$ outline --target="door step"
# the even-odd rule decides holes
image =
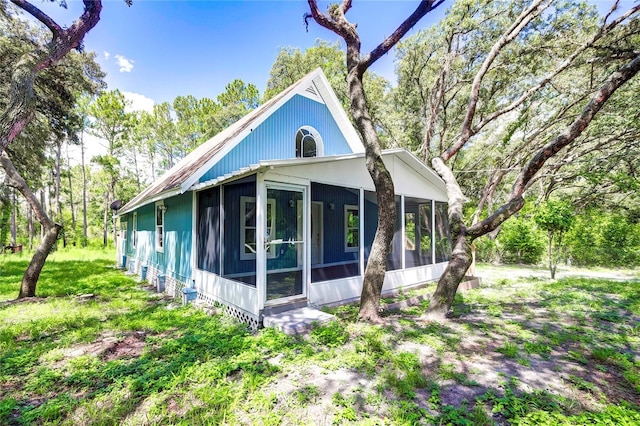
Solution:
[[[262,314],[264,316],[272,315],[280,313],[291,310],[302,308],[308,306],[307,298],[293,301],[288,301],[288,302],[276,305],[267,306],[263,309]]]
[[[300,308],[263,316],[263,326],[274,328],[290,335],[294,335],[306,333],[316,324],[323,324],[335,319],[335,316],[311,307],[306,306]]]

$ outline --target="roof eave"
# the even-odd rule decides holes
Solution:
[[[128,204],[123,207],[117,214],[118,216],[132,212],[143,206],[181,194],[185,191],[181,191],[180,188],[173,188],[173,189],[156,194],[149,198],[145,198],[135,203],[130,206]]]

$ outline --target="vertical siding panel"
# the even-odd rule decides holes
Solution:
[[[188,193],[164,200],[167,207],[165,215],[165,242],[164,253],[157,252],[155,246],[155,203],[148,204],[137,209],[138,235],[137,245],[135,249],[131,248],[131,253],[137,257],[142,265],[150,265],[167,274],[185,283],[192,277],[191,264],[192,208],[192,194]],[[132,223],[132,214],[127,218]],[[132,225],[128,224],[130,230]]]
[[[324,263],[336,263],[348,261],[354,261],[358,259],[358,252],[345,252],[345,205],[359,206],[359,190],[345,188],[329,185],[316,183],[312,183],[311,193],[312,201],[319,201],[323,203],[323,243],[324,247],[323,252]],[[330,204],[334,204],[334,209],[330,209]]]
[[[177,279],[188,284],[188,280],[191,279],[192,273],[191,269],[192,217],[192,193],[188,193],[167,199],[164,202],[167,209],[165,216],[165,231],[166,243],[164,249],[165,264],[168,271]]]
[[[207,172],[203,176],[199,182],[203,182],[215,178],[263,160],[286,159],[295,158],[295,133],[301,126],[306,125],[314,127],[320,134],[323,140],[325,155],[332,155],[347,154],[352,152],[326,105],[299,95],[295,95],[265,121],[253,130],[248,136]]]
[[[240,239],[241,225],[240,220],[241,214],[240,210],[241,196],[256,197],[256,185],[254,181],[242,183],[233,183],[225,185],[223,189],[224,223],[223,221],[224,235],[223,264],[223,276],[238,274],[255,275],[256,267],[256,259],[245,260],[241,258],[241,251],[244,248],[240,246]]]

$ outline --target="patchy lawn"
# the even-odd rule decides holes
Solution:
[[[444,323],[423,321],[424,305],[386,314],[384,326],[372,326],[354,322],[358,310],[351,305],[332,310],[340,320],[314,330],[307,336],[296,339],[268,329],[254,334],[223,316],[213,317],[160,296],[113,267],[113,252],[55,253],[45,268],[38,290],[40,298],[24,302],[8,301],[17,294],[21,271],[26,267],[27,257],[0,256],[0,306],[0,424],[353,424],[392,425],[436,424],[473,425],[640,424],[640,340],[640,284],[637,273],[614,277],[611,271],[572,271],[556,282],[543,279],[539,269],[480,267],[483,287],[458,295],[454,318]]]

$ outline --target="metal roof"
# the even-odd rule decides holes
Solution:
[[[322,70],[318,68],[301,79],[230,126],[199,146],[175,165],[149,186],[123,206],[119,214],[127,213],[140,206],[175,195],[181,194],[196,185],[200,178],[235,146],[244,139],[250,131],[264,121],[286,102],[297,94],[321,100],[327,106],[354,153],[365,151],[359,136],[339,102]],[[213,180],[227,180],[227,174]],[[241,173],[237,171],[232,174]]]

